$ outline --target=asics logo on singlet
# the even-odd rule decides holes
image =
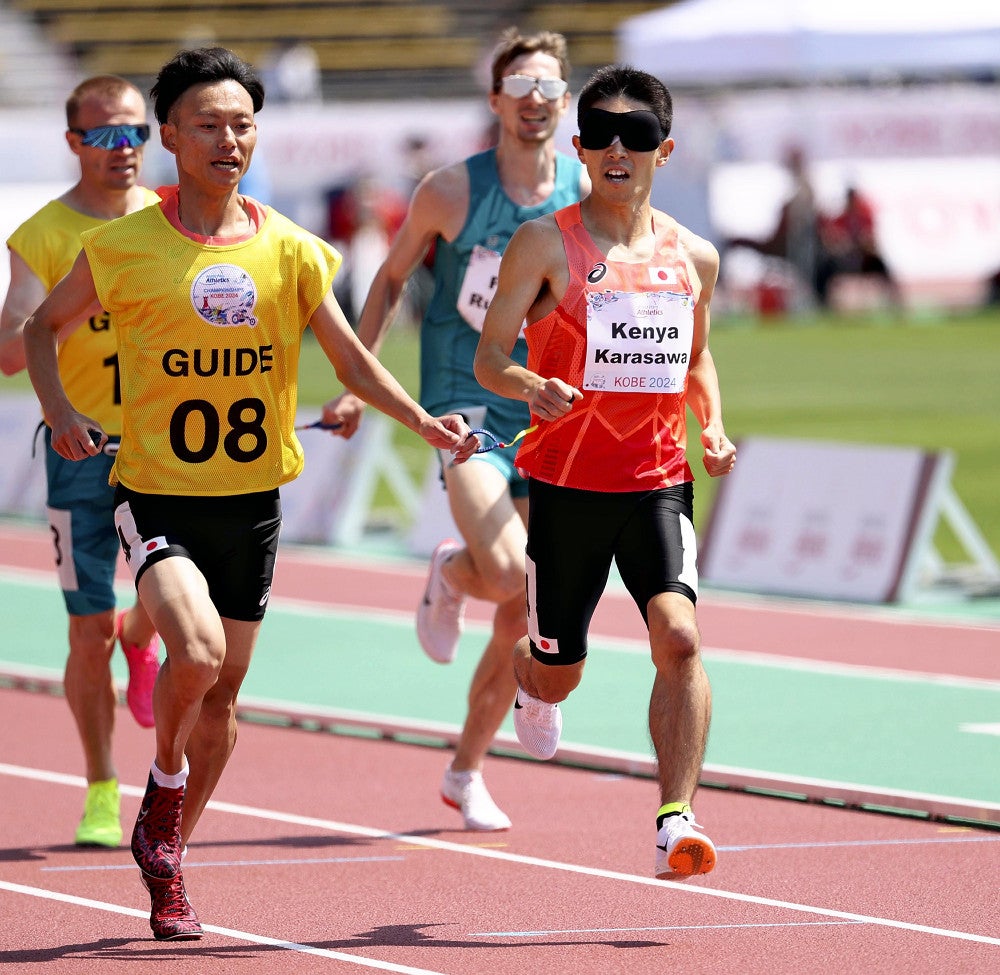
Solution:
[[[607,265],[603,263],[597,263],[587,275],[587,281],[592,284],[597,283],[603,279],[607,272]]]

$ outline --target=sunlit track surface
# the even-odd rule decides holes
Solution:
[[[145,895],[127,850],[83,850],[69,844],[84,792],[69,714],[59,697],[0,689],[0,788],[6,798],[0,814],[0,914],[4,919],[0,962],[63,971],[144,972],[167,962],[179,973],[244,971],[259,964],[276,973],[374,970],[449,973],[662,972],[666,960],[696,972],[802,973],[818,962],[843,972],[994,971],[998,953],[1000,833],[714,790],[698,793],[699,816],[720,848],[719,865],[712,874],[684,884],[652,879],[654,797],[645,779],[507,758],[491,759],[490,785],[516,824],[507,834],[468,834],[435,794],[446,751],[385,740],[248,724],[185,861],[185,883],[206,930],[203,941],[162,945],[149,940]],[[152,747],[151,734],[129,721],[122,710],[116,742],[126,826],[134,819]]]

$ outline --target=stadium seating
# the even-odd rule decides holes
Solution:
[[[523,30],[554,29],[567,35],[576,84],[595,66],[616,60],[615,27],[622,19],[666,3],[613,0],[535,4],[449,0],[430,2],[408,0],[217,0],[213,3],[170,0],[8,0],[11,8],[33,19],[50,43],[73,56],[82,74],[114,72],[145,82],[181,47],[204,43],[224,44],[259,66],[265,66],[280,45],[302,40],[312,47],[318,59],[324,94],[331,99],[375,97],[464,96],[482,93],[482,77],[477,71],[502,27],[515,22]]]

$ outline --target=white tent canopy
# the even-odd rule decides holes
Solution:
[[[980,73],[1000,73],[1000,4],[995,0],[950,0],[944,3],[913,4],[912,0],[839,0],[835,3],[812,0],[689,0],[628,19],[618,30],[619,60],[658,76],[669,85],[709,86],[739,84],[877,79],[898,75],[928,77]]]

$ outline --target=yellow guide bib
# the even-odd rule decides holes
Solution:
[[[102,304],[112,315],[118,341],[123,409],[122,442],[111,478],[143,494],[224,495],[266,491],[296,478],[305,459],[294,430],[300,341],[311,317],[330,289],[342,257],[332,247],[271,209],[254,237],[232,244],[200,244],[175,230],[157,205],[84,234],[84,244]]]

